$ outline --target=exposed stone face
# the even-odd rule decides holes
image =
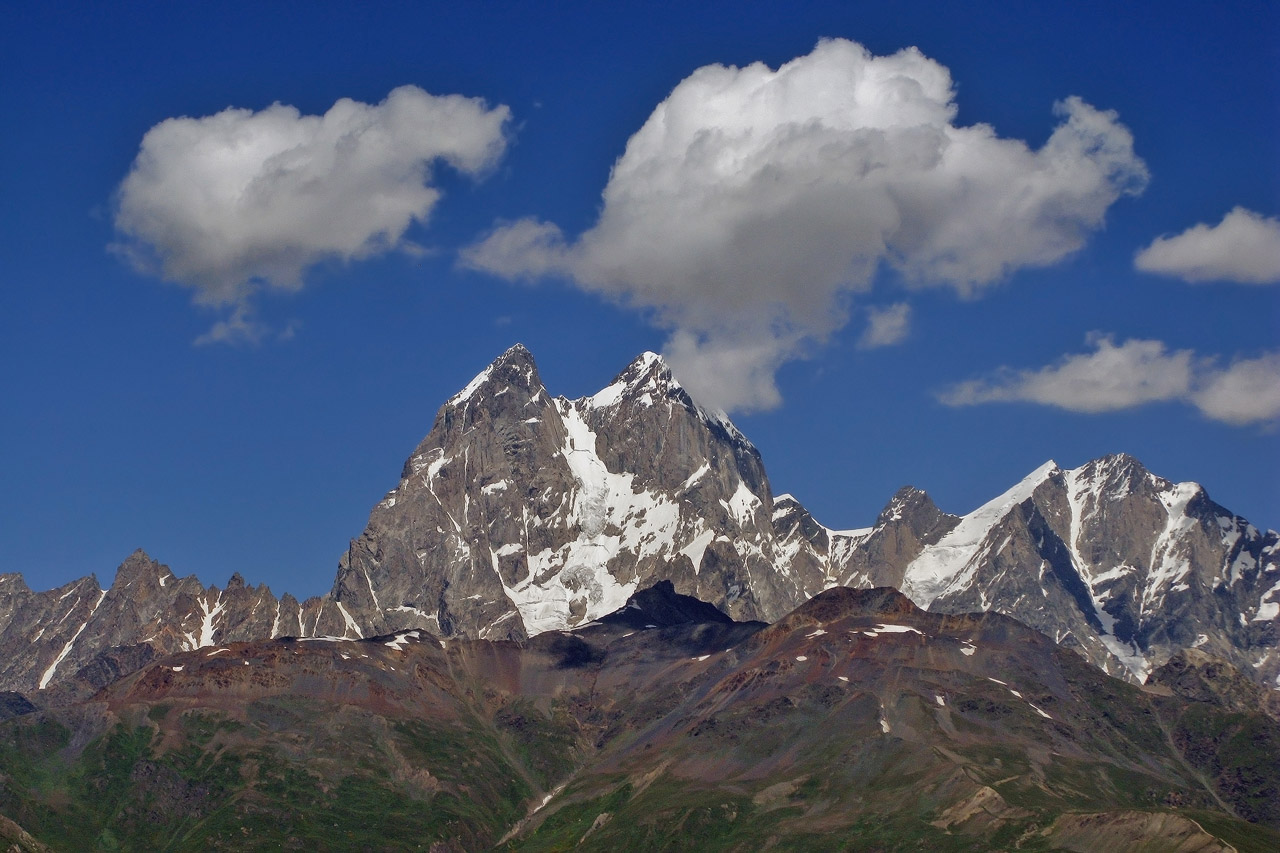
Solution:
[[[1182,649],[1197,647],[1224,659],[1275,688],[1280,670],[1277,623],[1280,607],[1280,559],[1275,531],[1262,531],[1213,502],[1197,483],[1175,484],[1151,474],[1133,457],[1115,454],[1068,471],[1048,462],[1009,492],[961,519],[922,509],[907,530],[892,528],[901,512],[886,510],[870,533],[844,555],[831,552],[833,574],[856,568],[847,577],[854,586],[874,583],[871,567],[880,567],[880,581],[898,585],[920,605],[942,612],[993,610],[1009,614],[1077,651],[1109,673],[1137,681]]]
[[[266,586],[248,587],[236,574],[226,590],[203,586],[195,576],[180,578],[139,549],[121,564],[110,588],[103,590],[93,574],[54,590],[33,594],[17,574],[0,576],[0,689],[39,690],[75,679],[83,691],[105,686],[104,678],[124,675],[158,655],[210,646],[216,643],[264,639],[288,633],[276,625],[278,601]]]
[[[1169,661],[1151,673],[1148,684],[1167,686],[1178,695],[1196,701],[1213,702],[1238,713],[1253,713],[1261,711],[1280,721],[1280,692],[1263,688],[1227,662],[1196,649],[1184,649],[1172,656]]]
[[[926,493],[911,486],[905,486],[896,493],[879,515],[874,527],[855,536],[833,536],[832,569],[842,585],[860,587],[901,587],[907,566],[928,546],[935,543],[959,522],[959,518],[940,511]]]
[[[431,431],[407,461],[399,484],[373,511],[368,526],[344,557],[318,632],[349,636],[421,627],[445,636],[521,639],[535,632],[581,624],[618,608],[636,588],[667,577],[677,591],[709,601],[737,619],[774,618],[825,585],[825,572],[813,556],[795,565],[779,557],[772,521],[772,496],[758,451],[725,420],[698,407],[655,354],[643,354],[598,394],[574,401],[549,396],[526,349],[517,345],[441,408]]]
[[[1275,688],[1280,671],[1280,562],[1276,533],[1261,531],[1211,501],[1197,484],[1173,484],[1149,473],[1132,456],[1108,456],[1070,471],[1048,462],[1005,494],[963,517],[942,512],[922,490],[906,486],[893,496],[870,529],[829,530],[790,495],[774,497],[758,451],[725,417],[698,407],[658,356],[646,352],[596,395],[573,400],[549,395],[527,350],[517,344],[438,410],[432,429],[405,462],[399,482],[373,509],[367,527],[342,556],[330,594],[301,602],[232,576],[224,590],[179,577],[140,551],[125,560],[107,591],[92,575],[48,592],[32,592],[19,574],[0,574],[0,690],[33,691],[66,682],[81,693],[146,658],[139,645],[158,655],[223,643],[286,636],[368,637],[421,627],[441,636],[522,640],[538,632],[579,626],[621,607],[636,590],[667,579],[675,592],[709,602],[734,619],[772,621],[831,586],[899,588],[919,606],[946,613],[994,610],[1016,617],[1112,673],[1136,681],[1183,649],[1198,647]]]

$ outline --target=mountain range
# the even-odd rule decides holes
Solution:
[[[1280,562],[1275,531],[1263,531],[1213,502],[1199,485],[1161,480],[1128,455],[1108,456],[1069,470],[1050,462],[967,516],[949,515],[910,485],[893,496],[870,528],[843,531],[821,525],[793,495],[773,495],[759,452],[724,415],[698,406],[656,354],[644,353],[598,394],[575,400],[549,396],[527,349],[513,346],[449,401],[340,561],[331,592],[302,602],[233,576],[224,588],[179,576],[140,550],[127,558],[105,590],[93,576],[37,593],[17,574],[0,575],[0,838],[6,850],[618,850],[1173,850],[1202,853],[1280,850]]]
[[[30,591],[20,574],[0,574],[0,689],[29,692],[67,685],[75,696],[97,689],[158,656],[221,644],[285,637],[368,637],[421,628],[438,637],[523,640],[546,631],[576,628],[617,609],[637,590],[662,579],[736,619],[773,621],[830,587],[897,587],[920,607],[941,613],[992,611],[1015,617],[1107,672],[1137,683],[1185,648],[1226,660],[1265,685],[1280,684],[1280,558],[1276,537],[1213,502],[1197,483],[1169,483],[1127,455],[1113,455],[1067,470],[1049,461],[1005,493],[964,516],[943,513],[921,489],[903,487],[869,528],[841,531],[823,526],[791,495],[773,495],[759,451],[724,415],[697,405],[657,354],[643,353],[602,391],[576,400],[550,396],[527,349],[516,344],[441,407],[427,436],[411,453],[394,488],[372,510],[368,525],[341,557],[331,593],[303,601],[246,584],[237,572],[223,589],[175,574],[140,551],[127,558],[106,590],[93,575],[45,592]]]

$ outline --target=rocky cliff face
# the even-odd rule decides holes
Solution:
[[[896,584],[919,605],[944,613],[994,610],[1011,615],[1069,647],[1112,674],[1138,681],[1181,649],[1197,648],[1225,659],[1275,687],[1280,668],[1276,619],[1280,612],[1280,558],[1275,531],[1264,532],[1213,502],[1197,483],[1175,484],[1151,474],[1132,457],[1116,454],[1068,471],[1049,461],[1008,492],[960,519],[941,516],[930,505],[915,512],[887,512],[848,558],[832,552],[837,573],[849,565],[854,583],[872,580]],[[892,541],[897,549],[867,553],[877,541]],[[864,565],[878,566],[879,575],[867,576]]]
[[[577,626],[618,608],[637,587],[670,578],[678,591],[709,601],[737,619],[774,618],[828,585],[819,559],[783,550],[774,534],[772,497],[759,453],[728,421],[695,405],[658,356],[646,352],[598,394],[576,400],[550,397],[527,350],[517,345],[506,353],[441,408],[431,431],[407,461],[399,484],[373,510],[368,527],[343,557],[331,596],[316,631],[353,637],[421,626],[439,635],[521,639],[533,633]]]
[[[73,681],[82,693],[156,655],[236,641],[291,636],[365,637],[421,628],[439,636],[513,640],[586,624],[620,607],[634,591],[662,580],[740,620],[774,620],[828,587],[898,587],[922,608],[949,613],[993,610],[1014,616],[1109,672],[1137,682],[1183,649],[1194,648],[1224,659],[1274,688],[1280,675],[1280,562],[1275,531],[1261,531],[1213,502],[1198,484],[1174,484],[1150,474],[1131,456],[1109,456],[1068,471],[1048,462],[1004,494],[963,517],[945,513],[922,491],[908,486],[895,494],[871,528],[827,529],[791,495],[773,496],[759,453],[725,417],[698,407],[658,356],[646,352],[597,394],[572,401],[546,392],[530,352],[517,344],[441,407],[430,431],[405,463],[399,482],[373,510],[367,527],[342,557],[331,593],[302,603],[233,577],[224,590],[179,577],[140,553],[129,558],[105,592],[92,576],[49,592],[33,593],[17,574],[0,576],[0,689],[31,691]]]
[[[180,578],[139,550],[119,566],[112,586],[104,590],[92,575],[51,591],[31,592],[19,574],[0,575],[0,683],[4,689],[39,690],[78,679],[88,689],[99,687],[159,655],[202,648],[218,642],[246,641],[301,633],[303,608],[289,594],[278,600],[266,586],[250,587],[235,573],[224,589],[203,586],[194,576]],[[319,600],[311,601],[310,609],[318,610]]]

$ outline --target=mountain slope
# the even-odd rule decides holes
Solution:
[[[1280,727],[1265,714],[1248,717],[1211,697],[1175,697],[1174,686],[1197,681],[1184,668],[1151,692],[1109,678],[1044,637],[996,613],[953,616],[923,612],[894,590],[831,589],[772,625],[731,622],[661,584],[631,597],[624,608],[574,632],[546,632],[527,641],[438,640],[417,631],[364,640],[275,640],[183,652],[150,663],[88,701],[0,722],[1,811],[53,849],[430,849],[434,850],[665,849],[743,850],[864,848],[965,850],[1136,849],[1134,842],[1208,851],[1274,849],[1276,818],[1263,812],[1240,818],[1263,789],[1210,769],[1239,763],[1235,732],[1275,739]],[[1280,769],[1254,760],[1254,775],[1274,785]]]

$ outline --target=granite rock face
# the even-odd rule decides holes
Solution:
[[[431,431],[407,461],[399,484],[373,510],[368,527],[345,554],[316,631],[343,637],[424,627],[441,636],[523,639],[533,633],[581,625],[619,608],[636,589],[667,578],[677,591],[712,603],[736,619],[773,619],[828,585],[820,559],[781,547],[773,527],[773,500],[758,451],[726,419],[697,406],[658,356],[646,352],[598,394],[573,401],[547,394],[528,350],[516,345],[441,408]]]
[[[372,510],[367,527],[342,556],[330,594],[303,602],[246,584],[236,573],[223,589],[181,577],[138,551],[121,565],[109,590],[91,576],[47,592],[32,592],[19,574],[0,575],[0,690],[36,691],[58,686],[80,697],[157,656],[233,642],[289,636],[367,637],[420,628],[442,637],[522,640],[541,632],[577,628],[620,608],[635,591],[668,580],[674,593],[696,597],[735,619],[774,621],[830,586],[899,588],[917,605],[936,612],[999,611],[1028,624],[1112,674],[1137,682],[1187,648],[1214,655],[1273,688],[1280,676],[1280,555],[1275,531],[1262,531],[1217,504],[1195,483],[1175,484],[1153,475],[1131,456],[1108,456],[1072,470],[1048,462],[1004,494],[962,517],[941,511],[923,490],[904,486],[869,528],[828,529],[790,495],[773,495],[759,452],[723,415],[699,407],[654,353],[642,354],[605,389],[574,401],[548,394],[530,352],[517,344],[440,408],[430,431],[406,461],[398,483]]]
[[[1078,652],[1108,673],[1139,682],[1182,649],[1196,648],[1228,661],[1274,688],[1279,674],[1280,558],[1277,533],[1259,529],[1219,505],[1196,483],[1175,484],[1149,473],[1133,456],[1111,455],[1068,470],[1047,462],[1009,491],[962,518],[940,514],[920,492],[899,492],[873,528],[848,546],[829,548],[830,573],[850,585],[894,584],[921,606],[937,612],[957,613],[995,610],[1016,618]]]
[[[75,680],[81,693],[100,687],[148,662],[152,657],[211,646],[218,642],[244,641],[300,633],[303,609],[290,595],[278,600],[266,586],[248,587],[236,573],[224,589],[204,586],[195,576],[181,578],[139,549],[121,564],[110,587],[104,590],[93,575],[46,592],[32,592],[19,574],[0,575],[0,689],[40,690]],[[318,599],[309,604],[318,610]]]

